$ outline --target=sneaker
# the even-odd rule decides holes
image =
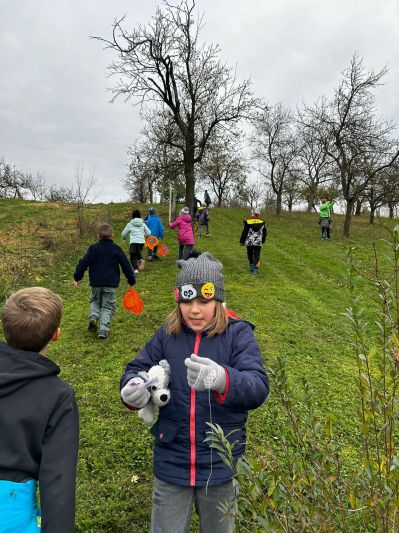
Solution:
[[[97,330],[97,319],[93,317],[94,318],[89,318],[89,320],[88,331],[92,332],[96,332]]]
[[[143,271],[145,267],[145,260],[143,259],[141,259],[138,264],[138,269],[139,271]]]
[[[140,272],[137,270],[138,269],[134,270],[134,274],[138,274]]]
[[[108,332],[104,330],[100,330],[98,333],[98,338],[104,340],[108,338]]]
[[[153,256],[149,256],[148,259],[149,262],[152,262],[154,258]]]
[[[206,237],[210,237],[212,235],[210,234],[206,234]]]

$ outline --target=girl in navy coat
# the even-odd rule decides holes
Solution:
[[[233,517],[223,515],[218,506],[227,500],[234,502],[236,497],[231,471],[204,440],[209,430],[208,421],[219,424],[226,434],[234,430],[233,439],[239,441],[233,451],[236,461],[244,452],[248,410],[257,408],[263,403],[269,392],[268,379],[262,363],[262,357],[253,333],[253,326],[244,320],[229,318],[223,305],[224,295],[222,264],[209,253],[204,253],[195,258],[177,261],[180,268],[176,283],[175,294],[177,306],[137,357],[128,364],[121,380],[121,397],[126,406],[132,410],[144,407],[150,399],[150,393],[146,387],[139,387],[143,382],[137,373],[147,371],[165,358],[170,364],[170,402],[160,409],[158,420],[150,430],[155,439],[153,504],[152,513],[152,533],[185,533],[189,531],[192,512],[194,503],[199,515],[202,533],[231,533],[235,527]]]

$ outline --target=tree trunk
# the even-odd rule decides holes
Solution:
[[[176,209],[176,197],[177,181],[176,177],[174,177],[174,181],[171,196],[172,194],[171,203],[171,214],[172,222],[176,217],[177,216]]]
[[[356,200],[352,199],[351,200],[347,200],[347,204],[346,209],[344,226],[343,233],[344,237],[348,237],[350,236],[350,232],[351,220],[355,201]]]
[[[361,215],[362,201],[360,200],[358,200],[356,201],[355,216],[359,216]]]
[[[308,200],[307,211],[309,213],[311,213],[314,205],[314,200],[315,196],[313,192],[310,192],[308,196]]]
[[[276,215],[279,216],[280,216],[282,209],[282,195],[279,191],[276,195]]]
[[[375,208],[371,208],[370,206],[370,210],[369,223],[372,224],[374,223],[375,213]]]
[[[292,212],[293,204],[293,200],[290,198],[288,201],[288,208],[289,212]]]
[[[194,169],[194,126],[188,128],[192,130],[187,133],[186,143],[186,149],[184,155],[184,164],[185,186],[185,199],[186,205],[189,209],[191,214],[193,213],[194,199],[195,182]]]
[[[394,204],[392,203],[388,203],[389,211],[389,217],[391,220],[394,216]]]

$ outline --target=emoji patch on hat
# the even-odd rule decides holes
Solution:
[[[213,283],[209,282],[208,282],[201,286],[201,293],[204,299],[209,300],[213,298],[215,294],[215,288]]]
[[[181,296],[184,300],[190,300],[194,299],[197,295],[197,292],[193,285],[189,284],[187,285],[183,285],[180,290]]]

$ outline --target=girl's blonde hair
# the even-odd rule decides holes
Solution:
[[[228,318],[224,307],[222,302],[215,300],[216,305],[215,310],[215,316],[213,320],[207,329],[207,335],[210,337],[217,334],[221,334],[226,328],[228,324]],[[177,304],[176,308],[167,316],[165,322],[166,331],[168,335],[176,334],[180,333],[183,319],[179,304]]]

